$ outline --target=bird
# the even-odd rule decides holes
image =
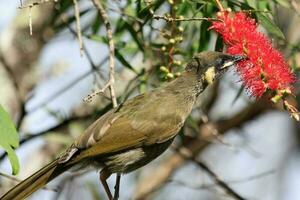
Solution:
[[[120,181],[121,175],[131,172],[149,163],[163,153],[171,144],[175,137],[183,126],[186,119],[189,115],[197,98],[204,90],[224,73],[229,67],[234,65],[238,62],[247,59],[242,55],[232,55],[215,51],[206,51],[195,54],[187,64],[183,73],[178,77],[162,86],[134,97],[124,102],[101,116],[82,133],[67,150],[50,163],[14,187],[0,198],[2,200],[19,200],[24,199],[45,185],[52,180],[66,171],[80,169],[91,166],[100,171],[99,176],[101,182],[104,188],[109,200],[118,199],[120,193],[116,190],[113,196],[106,181],[112,174],[117,173],[117,185]]]

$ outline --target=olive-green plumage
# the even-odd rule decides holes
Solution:
[[[42,187],[57,176],[74,166],[84,167],[86,165],[91,165],[102,168],[108,176],[113,173],[127,173],[147,164],[165,151],[169,146],[183,125],[190,112],[197,97],[205,88],[229,66],[245,57],[239,56],[232,56],[218,52],[205,52],[197,55],[189,62],[184,73],[179,77],[173,81],[161,87],[135,97],[127,101],[103,115],[88,128],[73,144],[63,155],[34,174],[7,192],[1,199],[4,200],[16,200],[23,199]]]

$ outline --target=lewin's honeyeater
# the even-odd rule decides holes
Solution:
[[[76,166],[83,167],[89,165],[102,169],[100,173],[100,179],[110,200],[113,199],[106,180],[112,173],[122,174],[130,172],[145,165],[160,155],[168,148],[179,131],[190,113],[197,96],[210,84],[217,78],[228,68],[244,58],[243,56],[234,56],[218,52],[203,52],[196,55],[187,65],[181,76],[161,87],[135,97],[127,101],[103,115],[97,120],[66,150],[64,154],[7,192],[1,199],[4,200],[16,200],[23,199],[42,187],[53,179],[67,170]]]

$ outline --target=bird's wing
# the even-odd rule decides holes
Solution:
[[[83,135],[75,141],[74,146],[80,150],[79,156],[76,156],[75,160],[91,157],[98,156],[102,154],[115,152],[130,148],[136,147],[144,145],[149,145],[163,142],[175,136],[175,134],[179,131],[183,124],[182,118],[173,113],[167,113],[167,105],[162,108],[149,105],[142,100],[146,97],[142,95],[137,97],[134,101],[130,101],[121,107],[110,111],[104,115],[91,125]],[[156,117],[149,115],[150,108]],[[151,102],[155,102],[156,95],[154,95]]]

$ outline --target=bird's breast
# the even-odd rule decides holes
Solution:
[[[145,146],[120,152],[115,153],[114,155],[110,155],[101,159],[100,162],[102,162],[107,169],[112,173],[128,173],[137,169],[147,164],[156,158],[160,155],[169,147],[172,142],[174,138],[172,138],[166,142],[154,144],[149,146]]]

